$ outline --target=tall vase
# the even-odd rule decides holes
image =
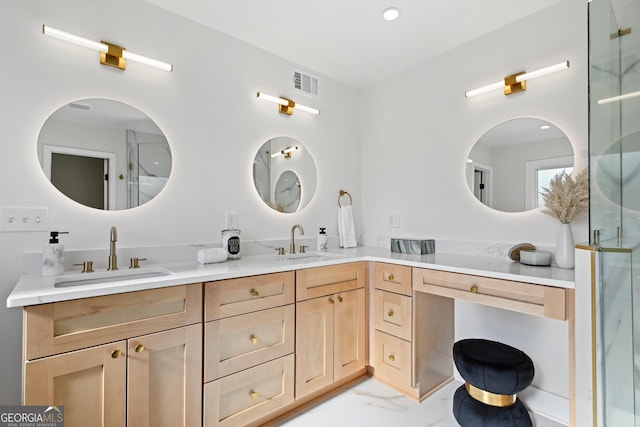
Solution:
[[[575,262],[575,247],[571,227],[569,223],[562,223],[560,231],[556,243],[555,260],[558,267],[567,269],[574,268]]]

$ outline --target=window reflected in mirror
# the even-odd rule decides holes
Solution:
[[[467,159],[466,170],[466,178],[469,189],[480,202],[494,209],[505,212],[520,212],[544,206],[540,193],[544,187],[548,187],[552,177],[563,170],[570,174],[574,164],[574,155],[572,146],[566,135],[555,125],[547,121],[534,118],[517,118],[499,124],[489,130],[476,142]]]

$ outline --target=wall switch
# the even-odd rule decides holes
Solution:
[[[5,232],[15,232],[44,231],[48,231],[48,208],[26,208],[2,207],[0,214],[0,231]]]
[[[387,215],[387,227],[392,228],[399,228],[400,226],[400,215],[397,213],[392,213]]]
[[[226,229],[238,229],[238,213],[236,212],[227,212],[226,215]]]

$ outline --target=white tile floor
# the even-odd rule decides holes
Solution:
[[[278,425],[282,427],[351,427],[355,426],[414,427],[459,427],[452,413],[452,397],[455,390],[461,383],[454,382],[449,384],[427,399],[419,404],[373,379],[369,378],[352,386],[348,389]],[[562,425],[541,417],[536,417],[533,413],[532,418],[534,427],[563,427]]]

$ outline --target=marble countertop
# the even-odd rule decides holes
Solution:
[[[7,307],[18,307],[69,300],[194,283],[287,271],[359,261],[376,261],[481,276],[566,288],[574,288],[574,269],[529,266],[501,258],[439,253],[420,255],[393,253],[388,249],[380,248],[359,247],[348,249],[336,249],[323,253],[300,254],[298,258],[271,254],[243,256],[240,260],[229,260],[223,263],[202,265],[195,261],[191,262],[164,263],[160,265],[145,265],[146,270],[162,267],[172,273],[164,276],[141,278],[134,278],[105,283],[84,284],[57,288],[55,284],[67,277],[77,276],[80,272],[66,272],[63,276],[43,277],[39,275],[26,275],[21,278],[7,299]],[[89,280],[94,273],[84,273]]]

